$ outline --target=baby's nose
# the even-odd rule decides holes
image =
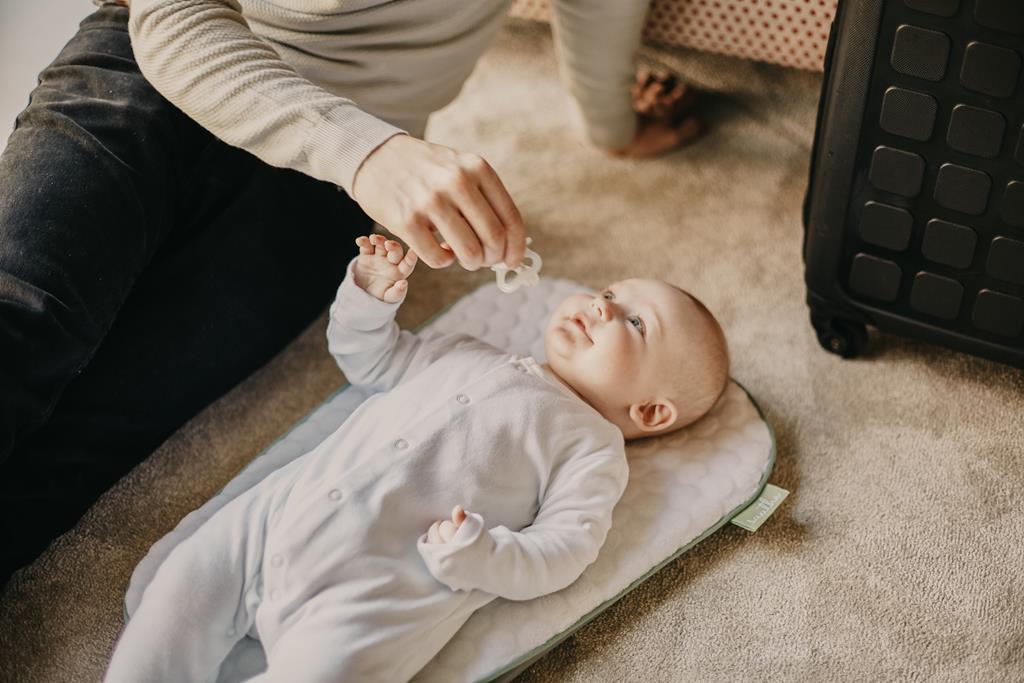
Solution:
[[[610,315],[610,302],[602,297],[592,298],[591,305],[600,320],[605,321],[609,319]]]

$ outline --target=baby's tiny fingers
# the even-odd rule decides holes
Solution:
[[[399,280],[386,289],[383,294],[383,300],[388,303],[397,303],[403,298],[407,290],[408,284],[406,280]]]
[[[402,261],[398,265],[399,270],[404,277],[408,277],[413,270],[418,260],[418,258],[414,251],[409,250]]]
[[[439,527],[440,523],[439,521],[435,521],[428,530],[427,535],[427,543],[435,544],[443,542],[439,534]]]
[[[389,241],[384,244],[387,251],[387,260],[392,264],[398,264],[402,259],[404,255],[403,249],[399,243],[394,241]]]
[[[439,535],[444,543],[450,542],[455,534],[456,528],[450,520],[445,520],[440,523],[438,530]]]
[[[361,236],[355,239],[355,244],[359,247],[360,255],[369,255],[374,253],[374,249],[368,237],[366,236]]]
[[[452,520],[456,527],[458,527],[465,520],[467,515],[465,510],[461,505],[457,505],[453,508],[452,515]]]

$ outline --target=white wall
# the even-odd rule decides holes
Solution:
[[[38,73],[50,63],[74,34],[81,19],[96,9],[90,0],[0,0],[0,151],[4,148],[17,116],[27,105],[29,94],[36,84]]]

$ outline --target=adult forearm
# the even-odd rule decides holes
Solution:
[[[298,74],[269,44],[250,31],[237,0],[132,0],[129,28],[136,58],[143,74],[165,97],[225,142],[246,149],[271,165],[292,168],[322,180],[333,182],[351,193],[353,175],[369,153],[400,130],[360,110],[351,100],[331,94]]]

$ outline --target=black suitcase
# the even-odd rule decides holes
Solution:
[[[811,320],[823,348],[848,358],[859,354],[866,342],[865,324],[1024,368],[1024,19],[1024,0],[840,0],[830,36],[803,217],[805,277]]]

